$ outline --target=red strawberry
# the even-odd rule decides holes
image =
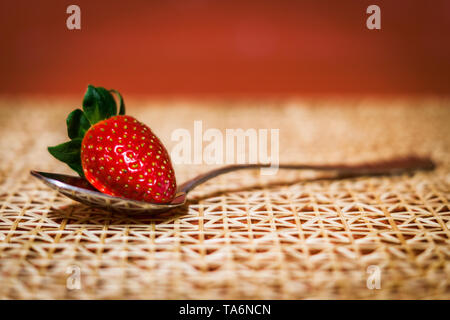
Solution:
[[[100,87],[89,86],[83,102],[83,112],[79,109],[72,112],[67,119],[69,137],[73,140],[54,147],[49,147],[50,153],[67,164],[90,182],[95,188],[102,192],[110,195],[157,203],[168,203],[174,198],[176,191],[176,181],[172,165],[167,151],[159,140],[148,127],[130,116],[124,116],[125,110],[122,98],[118,92],[110,90],[118,95],[120,102],[120,113],[116,115],[117,109],[116,102],[109,91]]]
[[[116,196],[124,196],[132,199],[164,203],[172,200],[176,191],[175,180],[172,167],[168,153],[160,141],[148,127],[129,116],[115,116],[94,125],[87,131],[82,141],[81,162],[86,179],[97,189],[105,193]]]

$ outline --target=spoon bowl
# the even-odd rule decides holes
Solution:
[[[170,209],[184,205],[186,201],[186,193],[182,192],[177,193],[175,197],[170,203],[164,204],[153,203],[134,200],[120,197],[112,196],[99,192],[88,183],[88,181],[81,177],[36,171],[32,170],[31,175],[41,180],[48,186],[62,194],[78,202],[95,207],[100,207],[112,211],[133,214],[157,213],[166,211]]]
[[[74,200],[84,204],[96,207],[100,207],[108,210],[122,213],[137,214],[160,213],[181,206],[185,204],[188,192],[199,185],[219,175],[234,171],[245,169],[253,169],[269,167],[271,165],[261,164],[243,164],[239,165],[231,165],[209,171],[179,185],[175,198],[169,203],[163,204],[146,202],[108,195],[98,191],[89,184],[84,178],[61,174],[50,173],[35,171],[30,171],[31,175],[41,180],[48,186],[56,190],[60,193]],[[299,170],[299,169],[308,170],[335,171],[337,177],[344,177],[369,176],[390,175],[406,173],[410,173],[417,170],[432,170],[436,167],[431,159],[410,156],[403,158],[396,158],[388,160],[354,165],[319,165],[297,164],[283,164],[279,165],[279,169]]]

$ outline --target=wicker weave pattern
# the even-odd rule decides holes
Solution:
[[[64,141],[64,119],[75,103],[71,101],[48,102],[2,100],[0,104],[0,149],[9,151],[0,159],[0,298],[166,298],[173,299],[238,298],[242,299],[353,298],[450,298],[450,109],[448,100],[390,101],[290,101],[268,103],[244,102],[215,103],[159,102],[129,101],[129,112],[150,126],[171,150],[170,132],[177,128],[192,129],[194,120],[203,120],[205,128],[280,128],[281,162],[333,163],[366,161],[411,153],[431,155],[440,165],[434,172],[392,177],[374,177],[334,180],[315,172],[280,172],[277,176],[265,177],[254,171],[234,173],[217,178],[193,191],[187,206],[158,216],[127,216],[90,208],[59,195],[28,175],[30,169],[67,173],[71,172],[47,154],[45,146]],[[74,265],[81,267],[82,290],[66,289],[67,268]],[[213,167],[178,165],[175,169],[179,183]],[[367,269],[371,264],[381,268],[381,290],[369,290],[366,285]]]

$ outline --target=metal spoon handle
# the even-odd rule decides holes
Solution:
[[[353,165],[335,164],[337,165],[320,165],[298,164],[280,164],[278,169],[307,170],[334,171],[340,176],[382,175],[387,175],[411,172],[417,170],[431,170],[435,168],[435,165],[431,159],[411,156],[402,158],[394,158],[389,160]],[[179,186],[178,190],[187,193],[199,185],[217,176],[234,171],[246,169],[269,168],[271,164],[240,164],[236,165],[231,165],[212,170],[196,177],[186,182]]]

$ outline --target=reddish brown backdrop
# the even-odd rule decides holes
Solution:
[[[450,56],[450,1],[403,0],[399,1],[219,1],[193,0],[167,1],[113,1],[95,0],[45,1],[2,0],[0,8],[1,61],[0,94],[79,94],[88,83],[116,88],[128,94],[198,95],[211,94],[226,95],[293,94],[449,94]],[[365,28],[366,9],[369,4],[377,4],[381,7],[382,31],[370,31]],[[78,3],[82,12],[82,31],[70,31],[66,29],[66,6]]]

